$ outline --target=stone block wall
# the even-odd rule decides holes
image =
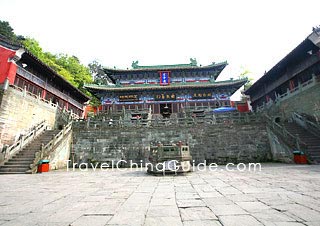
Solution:
[[[285,117],[286,118],[290,118],[292,113],[295,112],[301,113],[305,113],[309,115],[318,117],[320,120],[320,82],[319,82],[314,86],[301,92],[300,93],[278,103],[276,107]]]
[[[32,96],[28,95],[21,91],[10,87],[8,89],[2,92],[0,107],[0,147],[5,144],[10,145],[17,139],[21,133],[44,120],[46,120],[49,126],[53,128],[55,124],[57,108],[49,104],[39,100]]]
[[[70,131],[63,139],[55,149],[50,155],[49,157],[50,163],[50,170],[61,169],[66,168],[67,166],[68,161],[70,157],[70,153],[72,142],[72,131]]]
[[[272,157],[273,160],[276,161],[288,163],[293,163],[294,155],[293,157],[293,152],[292,148],[291,148],[283,142],[283,140],[269,129],[267,129],[269,139],[270,143],[270,146]]]
[[[265,124],[260,122],[237,124],[203,124],[171,125],[155,127],[122,127],[124,128],[95,125],[86,126],[86,122],[74,122],[73,127],[74,159],[76,163],[104,162],[113,159],[133,160],[135,162],[146,161],[150,143],[158,141],[165,143],[170,141],[177,142],[179,141],[188,142],[192,156],[196,164],[205,161],[208,163],[213,162],[217,163],[238,162],[259,162],[271,160],[270,148]]]

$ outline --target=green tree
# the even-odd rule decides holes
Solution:
[[[14,29],[10,26],[9,22],[0,20],[0,35],[4,36],[9,40],[12,42],[19,42],[19,43],[25,39],[24,36],[20,35],[16,35],[13,31]]]
[[[44,60],[45,58],[43,50],[40,45],[39,42],[32,38],[26,38],[23,42],[23,44],[27,50],[28,50],[34,55],[41,60]]]
[[[252,86],[253,82],[254,79],[251,77],[248,76],[251,74],[251,71],[246,68],[242,67],[240,68],[242,68],[242,72],[241,72],[239,77],[241,78],[239,79],[246,79],[248,80],[244,86],[243,89],[246,90]]]
[[[112,82],[108,76],[105,73],[103,69],[103,66],[97,61],[95,60],[88,64],[88,66],[90,71],[94,79],[94,83],[100,85],[107,85],[111,83],[113,83]]]
[[[17,39],[15,33],[14,34],[13,29],[7,21],[1,21],[0,19],[0,34],[8,38],[9,40],[14,41]]]
[[[40,45],[38,41],[32,38],[26,38],[20,35],[17,36],[13,31],[13,29],[8,22],[4,21],[0,21],[0,34],[4,36],[13,42],[19,42],[29,51],[34,55],[40,60],[59,74],[76,87],[89,96],[92,97],[92,101],[93,105],[99,105],[99,101],[90,93],[84,88],[84,84],[89,83],[93,83],[93,78],[90,72],[90,68],[82,64],[79,59],[75,56],[70,56],[66,54],[53,54],[49,52],[45,52]]]
[[[89,70],[93,77],[99,73],[99,71],[103,69],[103,66],[96,60],[92,61],[92,62],[88,64]]]
[[[93,83],[93,79],[89,69],[90,68],[80,63],[79,59],[75,56],[70,56],[66,54],[53,54],[49,52],[44,52],[39,43],[39,42],[32,38],[26,38],[23,42],[24,46],[33,54],[48,66],[50,67],[60,75],[62,76],[72,84],[86,94],[92,98],[91,104],[95,106],[99,105],[100,103],[95,97],[84,88],[84,84],[89,83]]]

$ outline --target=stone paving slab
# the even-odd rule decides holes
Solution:
[[[185,221],[183,222],[183,226],[222,226],[222,224],[217,220],[195,220],[193,221]]]
[[[183,226],[183,225],[180,218],[178,217],[167,217],[169,216],[161,217],[151,217],[147,216],[144,225],[147,226],[164,226],[168,225]]]
[[[102,226],[106,225],[109,220],[110,220],[112,216],[104,215],[83,215],[70,225],[73,226],[86,226],[94,224],[94,226]]]
[[[78,170],[75,172],[63,170],[40,174],[30,175],[0,175],[0,226],[34,225],[43,226],[118,225],[135,225],[139,226],[154,225],[171,225],[175,226],[206,225],[224,226],[235,225],[296,226],[303,225],[320,226],[320,165],[262,164],[262,172],[234,171],[229,172],[221,165],[216,172],[204,171],[197,171],[181,175],[152,176],[140,169],[121,171],[111,170],[82,172]]]
[[[224,226],[237,226],[241,225],[250,226],[263,226],[263,224],[261,223],[256,219],[252,216],[250,215],[232,215],[228,216],[222,216],[219,218],[221,222]]]
[[[216,220],[218,219],[214,213],[207,207],[191,207],[187,208],[180,208],[181,217],[182,221],[186,221],[203,220]]]

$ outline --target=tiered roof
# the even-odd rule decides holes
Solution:
[[[119,77],[119,75],[123,75],[133,73],[154,72],[156,73],[160,71],[169,71],[173,72],[186,71],[194,72],[203,71],[212,71],[213,76],[216,80],[224,68],[228,65],[227,61],[222,62],[218,63],[213,62],[212,64],[205,66],[198,66],[194,59],[190,64],[182,64],[167,65],[163,65],[141,66],[136,63],[138,62],[133,62],[132,67],[134,68],[130,69],[125,69],[105,68],[103,69],[104,73],[115,83],[116,81]]]
[[[86,84],[85,87],[87,89],[91,92],[93,93],[97,93],[100,91],[115,91],[119,92],[134,91],[138,91],[171,90],[188,89],[193,88],[191,89],[200,88],[215,88],[234,87],[237,89],[244,85],[247,81],[246,77],[245,79],[231,80],[222,81],[216,82],[199,82],[177,83],[171,83],[170,85],[166,86],[161,86],[158,84],[137,84],[125,86],[123,85],[112,85],[114,86],[108,85]]]

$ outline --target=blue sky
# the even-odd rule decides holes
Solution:
[[[81,1],[69,0],[42,1],[38,0],[0,0],[1,15],[0,20],[8,21],[18,34],[33,37],[39,41],[44,50],[56,53],[66,53],[77,56],[85,65],[94,60],[99,60],[104,66],[123,68],[131,67],[131,62],[138,59],[140,65],[189,63],[189,58],[196,58],[199,64],[206,65],[215,62],[227,60],[229,64],[222,74],[220,79],[235,78],[246,68],[251,71],[250,76],[257,79],[267,71],[287,54],[312,32],[312,27],[320,24],[319,17],[320,1],[279,1],[271,0],[265,1],[243,0],[239,1],[223,0],[198,0],[194,1],[166,0],[157,1],[151,0],[113,0],[108,1],[100,0]]]

